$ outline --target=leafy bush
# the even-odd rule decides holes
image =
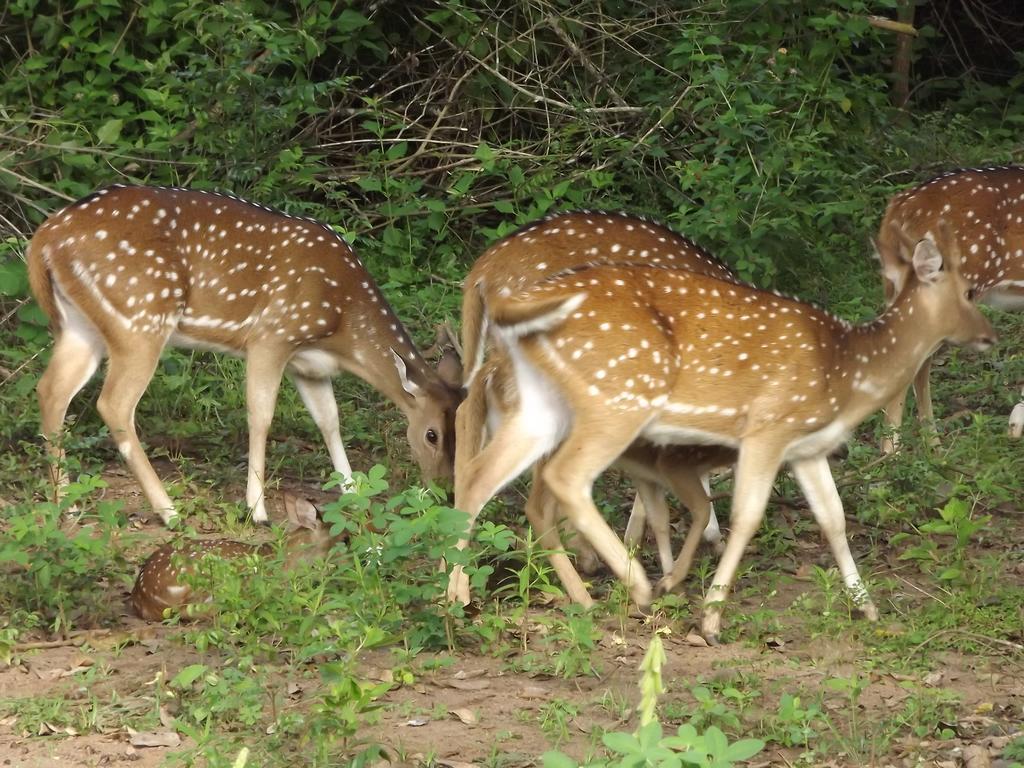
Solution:
[[[84,475],[67,487],[67,495],[58,504],[16,505],[4,511],[4,524],[0,538],[0,561],[4,574],[0,582],[0,602],[12,612],[34,617],[29,621],[47,624],[53,632],[67,632],[72,626],[100,624],[112,618],[118,606],[112,605],[103,592],[113,576],[126,569],[118,535],[124,524],[120,502],[101,501],[96,504],[85,524],[79,526],[64,520],[67,514],[77,503],[83,503],[95,491],[106,486],[103,480],[94,476]]]

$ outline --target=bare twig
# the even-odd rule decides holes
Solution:
[[[561,26],[558,20],[552,14],[545,18],[549,26],[556,35],[576,57],[588,72],[596,78],[619,106],[629,108],[626,101],[607,79],[602,71],[600,71],[585,52],[581,50]]]
[[[918,30],[911,24],[897,21],[883,17],[871,15],[867,17],[868,23],[873,27],[880,29],[914,37],[918,36]]]
[[[5,166],[0,166],[0,171],[7,173],[17,179],[23,185],[41,190],[54,197],[72,202],[74,198],[68,195],[31,178],[18,173],[10,168]]]
[[[97,630],[82,630],[74,632],[64,638],[50,641],[35,641],[15,644],[13,648],[15,652],[71,646],[81,646],[95,640],[111,636],[114,632],[109,629],[99,629]]]

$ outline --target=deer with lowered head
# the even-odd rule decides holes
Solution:
[[[55,342],[51,360],[38,385],[43,435],[52,458],[51,476],[57,495],[66,480],[61,470],[61,434],[68,405],[106,356],[109,364],[96,407],[153,509],[169,524],[175,517],[175,507],[142,448],[135,426],[135,408],[156,370],[160,354],[167,345],[222,351],[245,358],[249,448],[246,502],[255,522],[267,522],[264,494],[266,441],[281,379],[287,371],[324,438],[334,469],[347,477],[352,473],[342,440],[331,378],[343,370],[360,377],[397,405],[407,418],[410,448],[426,480],[452,475],[454,412],[462,396],[457,373],[448,378],[429,367],[357,255],[333,230],[313,220],[284,214],[228,195],[171,188],[114,186],[102,189],[50,216],[38,229],[26,252],[33,294],[49,317]]]
[[[552,215],[495,243],[475,262],[465,281],[462,314],[462,356],[473,366],[465,375],[467,396],[456,415],[456,507],[471,476],[465,472],[499,424],[519,411],[519,395],[510,362],[500,344],[487,348],[488,320],[485,308],[494,299],[516,293],[565,270],[594,264],[624,263],[690,270],[735,281],[728,267],[689,240],[658,224],[623,214],[583,211]],[[714,510],[707,498],[706,473],[722,464],[731,464],[735,457],[731,449],[711,447],[660,448],[638,440],[615,464],[626,472],[638,491],[627,530],[627,545],[634,546],[642,535],[645,517],[649,517],[663,571],[677,582],[683,579],[702,532],[705,539],[718,546],[721,536]],[[555,528],[556,513],[540,476],[541,462],[534,466],[533,481],[525,512],[571,599],[588,606],[593,602],[575,568],[562,551]],[[670,513],[663,496],[666,486],[692,511],[692,526],[677,562],[673,560],[670,538]],[[449,597],[454,600],[470,601],[468,580],[458,567],[452,575]],[[584,570],[593,569],[587,561],[595,557],[580,536],[573,541]]]
[[[951,171],[895,195],[888,204],[875,244],[881,264],[886,300],[890,304],[898,295],[913,270],[902,257],[898,227],[914,238],[935,236],[941,219],[950,222],[962,255],[961,273],[970,288],[972,301],[1007,310],[1024,310],[1024,166],[1007,166]],[[918,418],[923,424],[932,425],[934,420],[929,380],[931,360],[929,356],[922,363],[913,380]],[[885,408],[885,421],[891,430],[897,430],[902,422],[906,396],[904,387]],[[895,449],[895,437],[890,435],[884,438],[882,448],[886,453]],[[1014,412],[1024,413],[1024,402]],[[1011,435],[1015,419],[1011,415]]]
[[[592,266],[555,276],[524,291],[492,300],[487,306],[488,322],[510,361],[519,398],[518,411],[506,419],[460,479],[460,506],[474,518],[489,498],[524,469],[548,455],[541,477],[561,510],[625,585],[636,604],[645,608],[653,597],[648,577],[599,514],[591,498],[593,479],[640,438],[657,445],[723,445],[737,451],[730,535],[704,604],[702,631],[708,642],[718,643],[722,609],[745,548],[761,522],[774,479],[783,464],[790,465],[835,556],[846,587],[866,617],[876,621],[878,613],[863,584],[846,539],[844,511],[826,458],[864,419],[884,405],[913,378],[923,360],[945,341],[986,348],[996,341],[993,328],[970,299],[970,286],[961,273],[961,253],[948,225],[938,226],[938,241],[901,238],[901,254],[912,269],[898,295],[878,319],[857,327],[806,303],[695,272],[643,266]]]

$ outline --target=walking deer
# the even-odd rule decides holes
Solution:
[[[197,563],[209,554],[225,559],[234,559],[252,555],[267,557],[273,553],[273,544],[256,545],[228,539],[169,542],[156,549],[147,559],[141,568],[131,594],[131,605],[137,616],[148,621],[159,621],[164,618],[166,610],[199,602],[184,577],[194,573]],[[285,567],[291,567],[300,562],[325,557],[334,545],[345,537],[345,533],[335,536],[329,535],[330,526],[323,523],[315,506],[307,500],[285,494],[285,505],[287,518],[291,528],[284,541]]]
[[[1024,167],[1011,166],[951,171],[898,194],[888,204],[875,245],[881,262],[886,301],[892,303],[912,271],[899,255],[900,246],[895,227],[899,227],[915,239],[935,234],[940,219],[948,221],[953,227],[963,257],[962,274],[973,292],[973,301],[1008,310],[1024,310]],[[913,381],[918,417],[921,422],[930,425],[934,421],[929,380],[931,362],[929,357],[924,360]],[[905,388],[885,407],[885,421],[890,429],[897,430],[902,422],[906,393]],[[883,441],[883,450],[890,453],[895,447],[894,438],[888,435]]]
[[[857,327],[816,308],[789,298],[693,272],[652,267],[593,266],[558,275],[527,290],[488,302],[488,320],[509,357],[520,399],[519,411],[505,421],[460,479],[462,508],[474,517],[490,497],[527,466],[550,453],[541,475],[549,492],[642,608],[650,603],[652,592],[647,576],[599,514],[590,496],[594,478],[639,438],[658,445],[720,444],[738,450],[730,535],[705,601],[702,629],[708,642],[718,642],[722,607],[747,544],[760,524],[775,476],[783,463],[789,463],[835,555],[845,584],[864,614],[873,621],[879,615],[864,587],[846,539],[844,512],[826,457],[864,419],[878,409],[910,381],[924,359],[943,341],[987,347],[996,339],[990,324],[969,299],[970,286],[960,273],[960,253],[948,225],[938,226],[939,243],[901,238],[903,256],[913,269],[887,310],[873,322]]]
[[[646,517],[653,531],[663,575],[660,587],[669,592],[686,577],[702,536],[718,548],[720,534],[705,479],[709,472],[735,462],[736,450],[722,446],[657,446],[638,439],[612,463],[629,477],[637,492],[625,537],[627,546],[632,548],[639,543]],[[468,511],[462,502],[467,484],[477,471],[472,460],[481,454],[486,432],[500,434],[500,426],[508,419],[521,418],[523,405],[511,365],[500,351],[484,362],[457,415],[456,468],[456,507]],[[534,465],[530,493],[525,506],[525,514],[571,601],[590,607],[593,601],[577,570],[564,552],[556,530],[559,518],[556,501],[547,489],[543,477],[544,458],[540,457]],[[691,513],[690,525],[678,556],[673,559],[670,536],[671,513],[664,497],[667,487]],[[448,597],[466,604],[470,601],[468,578],[457,565],[450,578]],[[581,561],[598,558],[587,541],[573,531],[571,546]],[[474,434],[480,436],[470,449],[462,447],[473,439]],[[583,564],[583,571],[593,570],[597,565]],[[468,539],[458,543],[460,548],[468,547]],[[486,430],[477,429],[486,423]]]
[[[173,504],[140,445],[134,421],[136,406],[154,373],[161,352],[168,344],[217,350],[245,357],[249,445],[246,501],[255,522],[267,521],[264,497],[266,440],[282,375],[287,370],[326,443],[334,469],[347,477],[352,472],[341,437],[331,377],[344,369],[368,382],[399,407],[408,420],[410,448],[426,479],[452,474],[454,413],[462,394],[457,382],[442,377],[425,362],[363,264],[344,241],[328,227],[313,220],[291,216],[227,195],[174,188],[111,186],[72,204],[43,222],[30,244],[27,255],[32,291],[50,319],[55,341],[52,359],[38,385],[43,434],[52,457],[51,476],[58,494],[62,483],[60,435],[68,405],[107,355],[108,369],[96,407],[154,510],[168,523],[176,516]]]
[[[456,414],[456,507],[460,504],[461,472],[481,450],[488,431],[493,433],[501,421],[518,411],[519,399],[510,363],[501,346],[492,346],[485,362],[488,319],[485,310],[487,303],[527,288],[562,271],[586,265],[624,263],[691,270],[734,282],[735,277],[728,267],[688,239],[656,223],[620,214],[584,211],[553,215],[495,243],[475,262],[465,281],[462,313],[463,355],[471,367],[466,376],[467,398]],[[727,449],[673,449],[671,459],[652,446],[637,443],[616,465],[626,471],[638,492],[627,529],[627,542],[635,545],[642,534],[645,516],[649,516],[664,573],[681,581],[700,539],[687,537],[678,563],[674,566],[670,541],[669,514],[662,489],[667,485],[693,514],[691,528],[717,547],[722,536],[701,475],[722,464],[731,464],[735,456]],[[540,463],[535,468],[526,514],[545,549],[552,553],[553,566],[572,600],[589,605],[592,601],[576,571],[562,552],[555,529],[554,511],[540,478]],[[468,578],[458,569],[453,572],[449,596],[465,603],[469,601]],[[576,537],[582,563],[594,556]]]

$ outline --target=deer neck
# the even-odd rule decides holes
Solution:
[[[375,292],[371,297],[376,299],[368,308],[350,311],[336,331],[308,345],[296,350],[290,362],[292,368],[301,375],[316,378],[330,377],[343,370],[359,377],[376,389],[407,415],[414,407],[414,397],[405,389],[394,354],[400,355],[405,364],[407,377],[422,387],[431,386],[436,380],[436,375],[420,354],[401,322],[379,293]]]
[[[430,387],[435,379],[434,373],[406,336],[404,344],[397,338],[393,347],[384,346],[371,348],[372,354],[366,352],[360,353],[357,365],[352,371],[376,388],[408,417],[415,408],[416,399],[413,394],[406,390],[392,350],[401,354],[406,366],[406,376],[422,388]]]
[[[925,303],[915,299],[923,287],[916,283],[903,290],[894,302],[873,322],[846,328],[841,343],[836,345],[840,355],[837,366],[846,374],[837,382],[841,409],[851,423],[858,423],[872,414],[906,389],[922,364],[941,343],[944,338]]]

